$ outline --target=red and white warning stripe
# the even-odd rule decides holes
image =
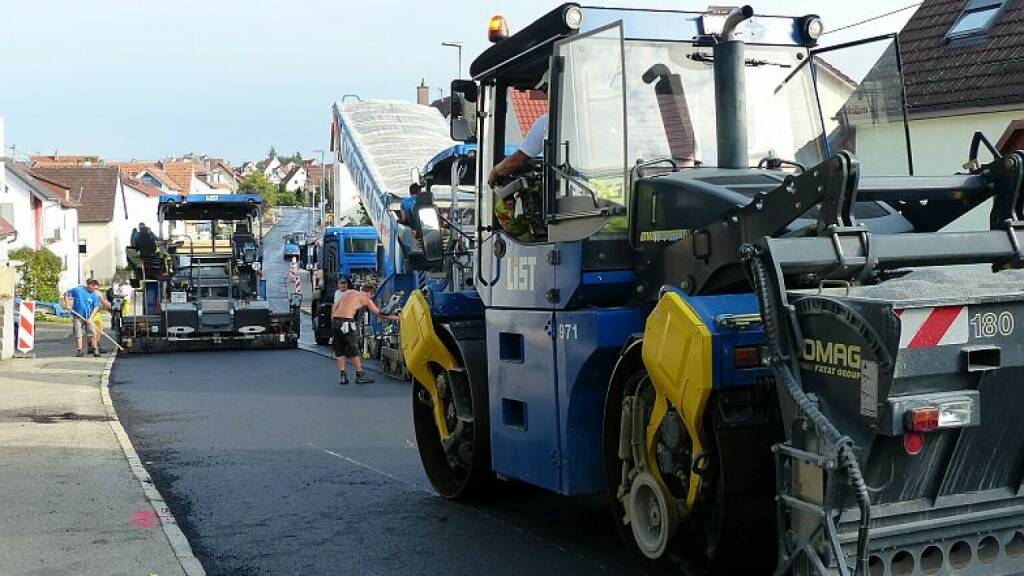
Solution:
[[[895,311],[901,322],[900,349],[926,348],[938,346],[967,343],[969,336],[968,306],[945,306],[939,307],[910,308]]]
[[[24,353],[32,351],[34,347],[34,315],[35,305],[34,301],[27,301],[23,300],[20,304],[19,313],[19,329],[17,346],[17,350]]]

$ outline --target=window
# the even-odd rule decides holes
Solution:
[[[350,254],[361,253],[375,252],[376,248],[376,239],[370,238],[346,238],[345,243],[345,251]]]
[[[1006,0],[968,0],[964,9],[946,35],[947,40],[955,40],[983,34],[994,22],[1006,3]]]

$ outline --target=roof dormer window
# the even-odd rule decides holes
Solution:
[[[957,40],[982,35],[992,26],[1006,4],[1006,0],[968,0],[963,10],[953,25],[946,34],[947,40]]]

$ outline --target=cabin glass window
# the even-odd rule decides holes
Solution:
[[[345,241],[345,249],[347,253],[373,253],[376,249],[376,240],[371,238],[347,238]]]
[[[625,206],[625,152],[626,130],[624,115],[623,70],[621,28],[613,26],[588,36],[576,38],[560,48],[559,54],[564,57],[560,85],[556,157],[559,168],[573,178],[561,178],[557,194],[558,198],[592,196]]]

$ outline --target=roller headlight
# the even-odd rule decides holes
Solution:
[[[813,42],[817,41],[824,33],[824,25],[821,19],[816,15],[811,15],[803,17],[802,28],[802,33],[807,40]]]
[[[581,28],[583,20],[583,10],[578,6],[573,5],[567,8],[563,16],[564,22],[569,29],[576,30]]]

